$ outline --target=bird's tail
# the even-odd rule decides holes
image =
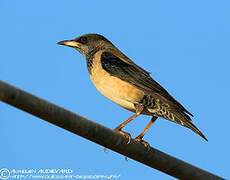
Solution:
[[[173,119],[174,119],[173,121],[192,130],[193,131],[205,140],[208,141],[207,139],[195,125],[191,122],[191,118],[186,114],[183,112],[176,112],[172,113],[174,117]]]

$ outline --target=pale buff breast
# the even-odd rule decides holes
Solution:
[[[95,58],[93,64],[91,73],[90,77],[92,81],[98,90],[106,97],[117,104],[131,111],[135,111],[134,103],[136,103],[140,101],[144,94],[143,92],[134,86],[124,81],[123,81],[116,77],[112,76],[104,70],[102,68],[99,58]],[[101,52],[98,52],[96,57],[100,57]]]

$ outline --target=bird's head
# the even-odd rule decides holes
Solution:
[[[114,47],[112,43],[103,36],[98,34],[86,34],[71,40],[67,40],[58,42],[59,45],[63,45],[68,46],[74,48],[79,51],[79,52],[85,56],[87,56],[87,54],[93,51],[102,50],[100,49],[110,48]]]

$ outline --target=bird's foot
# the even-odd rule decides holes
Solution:
[[[127,143],[128,145],[131,141],[131,135],[130,134],[119,129],[115,128],[114,130],[119,133],[126,137],[128,139],[128,143]],[[106,147],[104,147],[104,152],[106,152]],[[127,157],[124,158],[127,160]]]
[[[128,143],[127,143],[128,145],[131,141],[131,135],[130,134],[119,129],[114,129],[115,131],[121,134],[127,138],[128,139]]]
[[[143,138],[138,137],[137,136],[134,140],[139,142],[145,146],[148,150],[149,151],[150,150],[150,146],[149,143],[143,140],[141,139]]]
[[[125,132],[120,129],[115,128],[114,130],[119,133],[126,137],[128,140],[127,144],[129,144],[131,141],[131,135],[129,133]],[[125,160],[128,161],[127,156],[125,156]]]
[[[104,147],[104,152],[106,152],[106,147]]]

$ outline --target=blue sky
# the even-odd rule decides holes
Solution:
[[[35,1],[23,0],[19,1],[5,0],[0,0],[0,16],[1,22],[0,35],[1,39],[0,68],[0,78],[5,81],[54,103],[95,121],[109,128],[114,128],[133,114],[108,100],[99,93],[90,81],[83,56],[73,49],[57,45],[56,42],[73,38],[86,33],[98,33],[104,35],[137,64],[153,74],[150,75],[164,87],[194,115],[193,122],[204,134],[210,142],[206,142],[197,135],[186,128],[159,118],[143,138],[154,147],[173,156],[228,179],[230,178],[228,161],[230,161],[229,155],[229,97],[230,87],[229,83],[230,35],[230,13],[229,9],[230,3],[226,0],[219,1],[215,0],[191,1],[176,0],[150,1],[82,1],[70,0],[66,1],[56,0],[47,1],[43,0]],[[0,123],[1,155],[0,168],[17,169],[71,169],[75,174],[84,175],[120,175],[119,179],[129,179],[152,178],[160,180],[173,178],[130,159],[126,162],[123,156],[111,151],[104,153],[103,147],[91,142],[3,103],[0,103]],[[146,116],[140,116],[124,128],[134,137],[140,133],[147,124],[150,118]]]

